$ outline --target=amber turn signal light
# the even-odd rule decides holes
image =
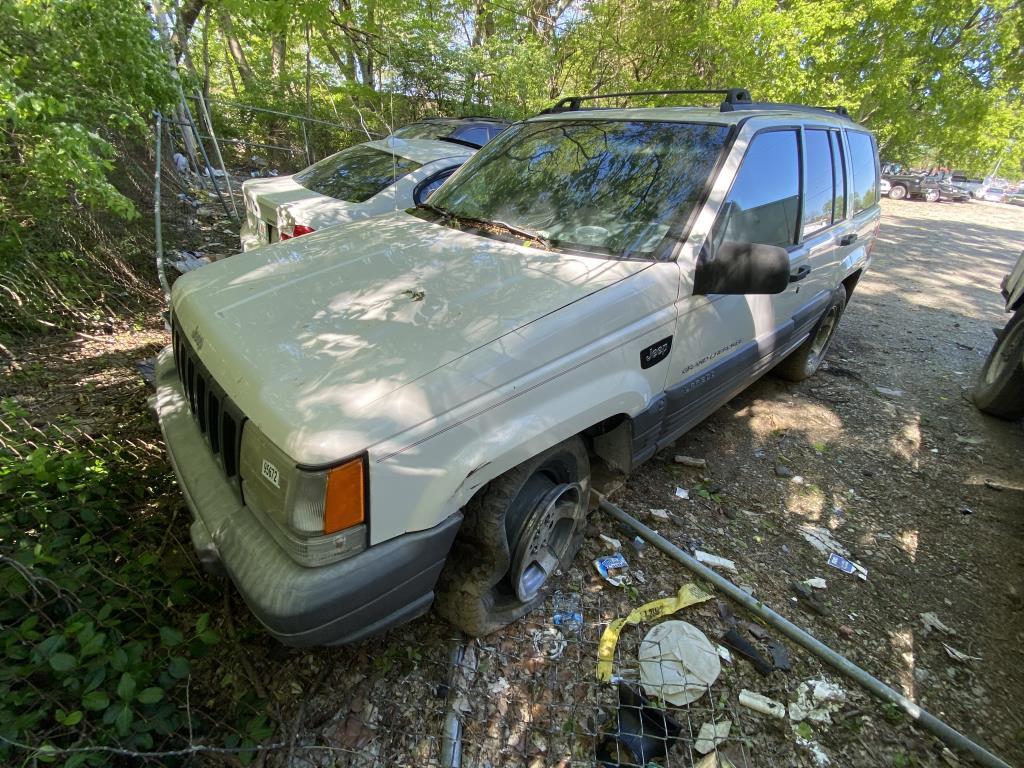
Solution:
[[[365,497],[363,457],[359,457],[328,471],[325,497],[323,534],[332,534],[364,522]]]

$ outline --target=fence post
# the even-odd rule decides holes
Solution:
[[[213,142],[215,153],[221,168],[224,171],[227,188],[231,201],[236,221],[240,221],[231,182],[231,178],[224,163],[210,115],[201,92],[197,88],[196,96],[202,115],[206,123],[211,138]]]
[[[199,138],[197,129],[193,117],[185,99],[182,96],[182,104],[184,107],[190,127],[195,132],[197,142],[202,153],[205,165],[205,171],[208,173],[217,196],[227,216],[239,223],[237,216],[233,217],[221,193],[213,168],[211,164],[203,141]]]

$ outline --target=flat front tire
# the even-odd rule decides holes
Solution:
[[[585,444],[576,436],[541,453],[488,483],[464,508],[464,522],[438,583],[436,606],[441,617],[471,636],[485,636],[521,618],[543,601],[558,571],[566,569],[581,547],[590,493],[590,464]]]
[[[845,287],[840,285],[834,293],[828,306],[804,343],[777,365],[774,372],[781,377],[790,381],[798,382],[807,379],[817,371],[825,357],[834,337],[846,303],[846,294]]]
[[[997,417],[1007,419],[1016,419],[1024,417],[1024,308],[1019,308],[1006,326],[986,359],[973,393],[974,402],[981,411]]]

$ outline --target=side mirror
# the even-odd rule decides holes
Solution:
[[[790,281],[790,262],[788,252],[783,248],[771,245],[724,241],[710,254],[706,246],[701,252],[696,270],[693,294],[698,295],[721,294],[777,294],[786,291]]]

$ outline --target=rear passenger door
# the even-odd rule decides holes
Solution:
[[[842,157],[841,136],[825,127],[806,126],[794,131],[799,139],[800,175],[800,208],[795,227],[795,239],[789,247],[791,283],[786,291],[773,297],[776,320],[780,327],[791,321],[793,336],[798,337],[808,332],[827,304],[837,279],[839,235],[845,216],[845,169]]]

